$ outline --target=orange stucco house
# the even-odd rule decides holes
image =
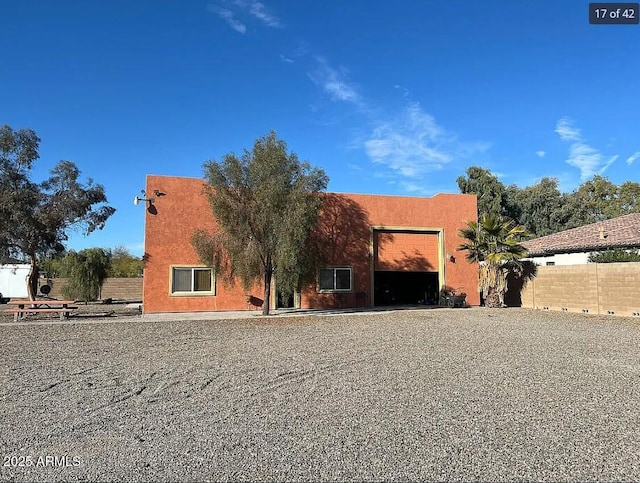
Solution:
[[[477,220],[477,200],[475,195],[455,194],[439,194],[429,198],[414,197],[327,193],[325,205],[318,226],[327,241],[328,265],[320,269],[316,283],[287,299],[278,292],[276,275],[272,284],[271,307],[318,308],[437,303],[443,289],[450,288],[466,292],[468,305],[479,305],[477,265],[468,263],[456,248],[461,241],[457,233],[469,220]],[[147,203],[145,217],[145,257],[143,307],[145,313],[232,310],[248,310],[257,308],[262,303],[263,289],[259,285],[247,293],[239,282],[233,285],[218,279],[211,269],[201,264],[190,242],[194,229],[212,230],[216,227],[204,190],[204,179],[148,175],[145,190],[154,200]]]

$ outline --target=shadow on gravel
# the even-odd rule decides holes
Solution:
[[[83,313],[79,313],[70,315],[69,319],[88,319],[97,318],[116,317],[119,315],[127,315],[125,314],[118,314],[114,311],[107,312],[101,312]],[[130,314],[133,315],[135,314]]]
[[[297,309],[293,308],[287,309],[278,309],[273,315],[277,316],[292,315],[346,315],[356,313],[373,313],[390,312],[408,310],[426,310],[451,309],[451,307],[444,306],[430,305],[409,304],[409,305],[382,306],[370,307],[335,308],[331,309]],[[471,307],[462,307],[466,309]]]

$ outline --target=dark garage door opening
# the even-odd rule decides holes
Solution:
[[[376,306],[385,305],[393,305],[416,304],[421,303],[432,304],[437,303],[439,294],[438,272],[417,272],[395,271],[374,271],[374,293]]]

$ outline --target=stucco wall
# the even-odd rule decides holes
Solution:
[[[425,233],[401,233],[375,232],[377,249],[374,254],[375,260],[375,270],[387,270],[396,271],[401,270],[428,271],[438,271],[438,264],[439,260],[437,235]]]
[[[546,256],[526,258],[538,265],[545,266],[549,263],[553,265],[579,265],[588,263],[588,258],[591,252],[580,252],[576,253],[569,253],[557,254]]]
[[[534,280],[529,282],[522,291],[522,307],[577,312],[631,316],[640,314],[640,262],[636,263],[622,263],[592,264],[565,266],[540,266]]]
[[[456,232],[469,220],[475,220],[477,207],[475,195],[461,195],[443,194],[428,198],[343,194],[329,193],[319,230],[332,237],[325,249],[332,264],[353,266],[354,276],[353,290],[347,297],[347,305],[356,305],[355,292],[366,292],[370,301],[371,288],[370,274],[372,226],[408,227],[438,229],[442,231],[444,251],[456,255],[455,262],[446,261],[444,275],[446,284],[467,291],[467,302],[476,306],[479,302],[477,287],[477,266],[468,264],[456,249],[460,242]],[[191,245],[191,237],[195,229],[214,230],[215,224],[203,189],[204,183],[202,179],[148,175],[146,189],[148,194],[156,190],[161,192],[151,207],[147,207],[145,215],[145,264],[143,298],[145,312],[178,312],[247,309],[246,292],[239,284],[228,286],[221,280],[216,281],[216,295],[179,297],[170,295],[170,265],[198,265],[199,261]],[[301,307],[320,307],[333,306],[334,296],[317,293],[315,286],[305,287],[301,297]],[[262,287],[256,286],[247,292],[259,299],[263,298]],[[390,246],[389,251],[397,255],[403,252]]]

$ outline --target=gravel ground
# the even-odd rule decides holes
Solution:
[[[21,481],[84,480],[168,481],[183,480],[544,480],[549,481],[640,480],[640,320],[515,309],[438,309],[324,316],[253,318],[246,320],[147,321],[133,318],[126,322],[3,325],[0,352],[0,431],[1,479]]]

